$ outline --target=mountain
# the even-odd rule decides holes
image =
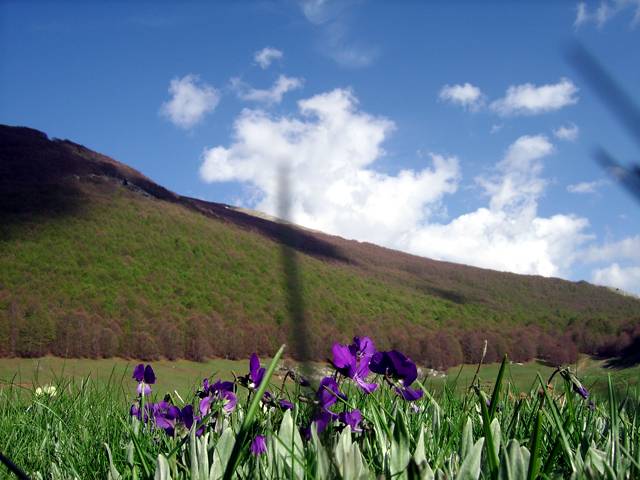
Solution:
[[[170,358],[239,357],[254,351],[269,355],[282,343],[289,343],[288,297],[283,272],[283,251],[296,251],[313,357],[325,358],[333,341],[345,341],[355,334],[372,336],[380,348],[398,347],[417,360],[439,368],[477,359],[486,338],[490,361],[508,351],[514,360],[524,360],[537,356],[559,363],[575,357],[576,351],[613,353],[627,346],[640,331],[640,301],[588,283],[500,272],[429,259],[276,222],[267,216],[221,204],[185,197],[170,191],[130,167],[68,140],[49,139],[45,133],[24,127],[0,126],[0,356],[120,356],[153,359],[161,356]]]

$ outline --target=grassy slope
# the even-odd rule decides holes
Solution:
[[[20,302],[25,332],[43,343],[53,337],[56,320],[69,312],[82,311],[93,319],[115,319],[126,337],[142,331],[154,331],[165,324],[182,322],[185,318],[201,316],[210,318],[213,311],[227,325],[241,330],[264,323],[281,324],[285,317],[284,293],[281,282],[280,250],[274,242],[234,226],[210,219],[180,206],[141,196],[108,182],[83,188],[85,198],[83,210],[64,219],[36,217],[6,225],[0,260],[3,309],[7,312],[12,301]],[[329,332],[351,331],[360,322],[393,321],[395,328],[416,323],[427,326],[437,326],[436,318],[466,318],[477,313],[478,307],[467,308],[439,298],[423,294],[409,287],[366,276],[353,267],[322,261],[309,256],[301,256],[305,298],[311,316]]]
[[[243,357],[252,350],[271,354],[281,343],[290,341],[279,239],[269,235],[269,221],[260,225],[249,217],[241,218],[219,205],[193,202],[163,189],[130,168],[69,142],[52,142],[39,132],[0,127],[7,148],[0,149],[0,185],[11,208],[0,210],[0,355],[38,356],[49,353],[65,356],[131,356],[145,358],[222,356]],[[366,244],[315,233],[308,235],[304,242],[337,252],[335,257],[298,253],[312,338],[311,350],[315,358],[324,359],[332,342],[360,333],[374,337],[379,348],[398,347],[420,361],[422,353],[436,350],[443,341],[425,340],[428,333],[439,329],[453,332],[454,347],[460,350],[456,331],[474,329],[479,339],[490,337],[490,348],[501,342],[502,351],[525,341],[536,341],[527,329],[514,336],[516,329],[534,325],[556,332],[574,331],[600,335],[613,334],[624,324],[640,317],[640,302],[587,284],[497,272],[425,259]],[[154,196],[144,195],[131,185],[141,186]],[[122,178],[129,178],[129,186],[123,186]]]

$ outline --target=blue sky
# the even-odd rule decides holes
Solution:
[[[309,0],[277,2],[185,2],[185,6],[159,2],[0,2],[0,123],[38,128],[53,137],[68,138],[135,167],[159,183],[181,194],[277,213],[275,172],[282,163],[289,165],[294,179],[292,215],[295,222],[346,237],[366,240],[429,257],[502,270],[591,281],[640,293],[640,207],[593,162],[592,151],[600,144],[622,161],[638,160],[637,145],[564,57],[567,49],[577,39],[599,58],[633,99],[640,99],[640,1],[634,0],[599,2],[394,2]]]

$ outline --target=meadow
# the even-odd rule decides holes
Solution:
[[[244,478],[487,478],[510,479],[557,478],[637,478],[640,473],[640,392],[637,385],[640,367],[617,370],[604,368],[603,362],[583,357],[570,369],[557,369],[534,361],[523,365],[506,361],[481,366],[467,365],[450,369],[445,377],[412,374],[412,362],[400,353],[358,351],[354,345],[334,347],[328,365],[314,364],[318,373],[306,386],[297,363],[281,358],[282,350],[260,365],[246,361],[212,360],[206,362],[160,361],[151,364],[154,375],[131,360],[74,360],[54,358],[0,360],[0,450],[31,478],[188,479]]]

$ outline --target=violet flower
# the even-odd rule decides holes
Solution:
[[[268,407],[275,407],[279,408],[283,410],[292,410],[294,407],[293,403],[288,400],[284,399],[277,400],[269,391],[265,391],[261,400],[264,405]]]
[[[312,422],[316,423],[316,429],[317,433],[322,433],[326,428],[328,424],[338,417],[338,414],[325,409],[321,409],[316,412],[312,419]]]
[[[316,396],[321,408],[326,410],[336,402],[338,398],[346,399],[346,397],[339,389],[337,382],[331,377],[324,377],[321,381]]]
[[[582,385],[576,385],[576,383],[572,384],[573,391],[580,395],[584,400],[587,400],[589,396],[589,391]]]
[[[329,423],[338,418],[338,414],[331,411],[330,407],[334,405],[339,398],[346,400],[346,396],[341,392],[337,383],[333,377],[326,377],[321,380],[316,396],[318,403],[318,408],[311,421],[316,423],[317,432],[320,433],[324,431]]]
[[[217,401],[222,401],[223,411],[226,413],[231,413],[235,408],[237,404],[237,398],[234,392],[234,386],[233,382],[223,381],[219,380],[213,384],[209,384],[208,379],[203,379],[203,390],[198,393],[201,399],[199,407],[200,412],[203,417],[207,415],[209,412],[213,403]]]
[[[176,424],[181,421],[181,412],[179,408],[164,400],[157,403],[154,413],[154,420],[157,427],[163,429],[167,435],[172,436],[174,435]]]
[[[134,403],[130,408],[130,415],[136,418],[144,423],[148,422],[150,418],[154,418],[155,411],[158,409],[157,404],[150,402],[144,404],[143,412],[140,408],[139,403]]]
[[[250,358],[249,365],[249,373],[245,376],[238,379],[242,385],[251,390],[255,390],[258,389],[264,377],[266,369],[262,367],[259,358],[256,353],[253,353]]]
[[[372,357],[376,352],[374,342],[368,337],[354,337],[352,345],[347,345],[335,343],[332,348],[333,358],[332,363],[335,369],[344,376],[352,379],[365,393],[371,393],[379,386],[375,383],[367,383],[365,380],[369,373],[369,364]]]
[[[256,456],[266,453],[267,449],[265,436],[261,435],[257,435],[251,443],[250,448],[251,453]]]
[[[352,432],[361,432],[360,423],[362,420],[362,413],[357,409],[355,409],[350,412],[343,412],[338,415],[339,420],[346,425],[350,425]]]
[[[151,392],[151,385],[155,383],[156,377],[151,365],[146,365],[146,367],[142,364],[138,364],[134,369],[133,373],[132,378],[138,381],[138,385],[137,390],[138,395],[143,395],[148,396]]]
[[[424,392],[409,387],[417,379],[417,367],[410,359],[400,352],[396,350],[383,352],[377,352],[372,357],[369,366],[370,370],[374,372],[397,381],[399,385],[395,387],[396,392],[406,400],[413,401],[421,398]]]

